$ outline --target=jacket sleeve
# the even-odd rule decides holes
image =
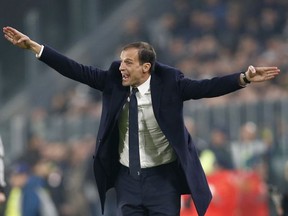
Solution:
[[[61,54],[50,47],[48,46],[44,46],[44,50],[39,59],[40,60],[58,72],[64,76],[76,81],[89,85],[91,87],[102,91],[104,88],[107,76],[107,71],[102,70],[91,66],[87,66],[79,63]]]
[[[180,94],[182,95],[182,99],[184,100],[195,99],[208,98],[221,96],[235,91],[243,88],[244,87],[239,85],[239,79],[240,73],[234,73],[232,74],[220,77],[216,77],[209,79],[196,80],[192,80],[183,76],[180,76],[179,81]]]

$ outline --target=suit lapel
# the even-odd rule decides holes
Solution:
[[[110,111],[109,110],[108,122],[111,123],[111,121],[115,120],[115,117],[119,115],[120,111],[121,111],[123,106],[126,101],[129,94],[130,87],[119,86],[117,85],[113,90],[112,92],[111,101],[109,109]]]
[[[154,71],[151,76],[151,81],[150,86],[151,90],[152,104],[155,117],[158,118],[159,111],[160,107],[160,103],[163,90],[163,86],[161,80],[158,75],[154,73],[156,72]]]

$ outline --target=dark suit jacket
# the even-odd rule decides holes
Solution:
[[[240,89],[239,82],[239,73],[235,73],[230,75],[197,81],[185,78],[181,72],[176,69],[157,62],[155,68],[151,76],[151,95],[155,117],[160,127],[172,146],[178,158],[180,179],[183,183],[180,192],[182,194],[189,193],[192,197],[199,215],[204,215],[210,202],[212,197],[201,165],[194,145],[192,140],[184,125],[183,116],[183,102],[187,100],[214,97],[220,96],[234,91]],[[46,45],[40,59],[63,75],[102,91],[103,95],[102,115],[98,133],[96,147],[94,157],[94,172],[103,210],[106,191],[114,186],[119,167],[118,136],[117,120],[129,93],[129,87],[123,87],[121,83],[122,78],[119,69],[120,62],[113,62],[108,70],[104,71],[97,68],[82,65],[58,53]]]

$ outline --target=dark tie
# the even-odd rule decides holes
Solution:
[[[139,90],[136,88],[132,88],[132,92],[130,96],[129,109],[129,163],[130,175],[131,175],[136,178],[139,178],[140,173],[141,169],[140,164],[139,147],[138,126],[138,107],[137,103],[136,92]]]

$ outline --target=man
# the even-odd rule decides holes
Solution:
[[[29,170],[29,168],[27,164],[19,162],[11,167],[10,169],[9,176],[9,185],[10,187],[7,198],[7,203],[6,203],[4,216],[23,216],[22,209],[22,204],[23,199],[22,198],[23,196],[22,189],[27,183],[28,180],[30,175]]]
[[[151,45],[142,42],[132,43],[124,47],[120,56],[120,61],[113,62],[107,71],[82,65],[64,56],[47,46],[42,46],[17,30],[11,27],[3,27],[4,37],[16,46],[33,51],[39,59],[65,76],[83,83],[101,91],[103,95],[103,105],[94,158],[94,172],[103,210],[106,191],[115,186],[117,197],[118,215],[159,215],[172,216],[179,215],[180,209],[180,194],[191,194],[199,215],[204,215],[212,198],[210,191],[193,142],[184,125],[183,114],[183,102],[190,99],[196,99],[220,96],[235,91],[244,87],[251,82],[259,82],[272,79],[279,74],[280,70],[276,67],[256,67],[250,66],[245,73],[236,73],[221,77],[197,81],[185,78],[181,72],[169,66],[156,62],[156,54]],[[135,117],[134,108],[136,107],[139,113]],[[131,152],[136,148],[140,148],[136,154]],[[133,123],[138,116],[138,125]],[[133,127],[128,126],[132,123]]]

